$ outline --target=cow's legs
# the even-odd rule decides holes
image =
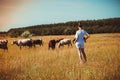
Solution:
[[[21,51],[21,47],[20,45],[20,49]]]
[[[34,43],[34,49],[36,47]]]

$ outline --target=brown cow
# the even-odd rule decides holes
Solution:
[[[64,39],[65,38],[61,38],[56,40],[54,39],[49,41],[48,48],[49,50],[51,48],[53,51],[55,49],[56,43],[57,43]]]
[[[48,49],[50,49],[50,48],[54,50],[56,45],[56,40],[52,39],[54,40],[50,40],[48,45]]]

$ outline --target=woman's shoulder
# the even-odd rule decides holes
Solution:
[[[80,31],[81,30],[77,30],[76,33],[79,33]]]
[[[82,29],[83,32],[86,32],[86,30]]]
[[[83,29],[82,32],[86,34],[87,32],[87,31]]]

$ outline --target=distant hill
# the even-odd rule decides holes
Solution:
[[[11,29],[7,32],[9,36],[14,37],[20,36],[23,32],[27,30],[31,32],[33,34],[37,36],[42,35],[70,35],[75,34],[75,33],[77,29],[76,24],[79,22],[81,22],[84,28],[87,32],[91,34],[100,33],[120,33],[120,18],[110,18],[108,19],[92,20],[87,20],[75,21],[71,21],[64,23],[51,24],[43,25],[36,25],[20,28],[15,28]]]
[[[7,32],[0,32],[0,37],[3,36],[1,37],[7,36]]]

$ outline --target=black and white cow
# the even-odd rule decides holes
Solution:
[[[7,47],[8,41],[9,40],[3,39],[5,40],[0,40],[0,47],[1,49],[8,50],[8,45]]]
[[[32,43],[34,46],[34,48],[36,44],[37,45],[43,46],[43,40],[41,39],[32,39]]]
[[[65,39],[61,40],[58,44],[59,49],[60,47],[66,45],[70,46],[71,45],[72,47],[71,39]]]
[[[20,50],[22,46],[29,46],[27,47],[32,48],[32,39],[21,39],[19,40],[15,40],[11,43],[14,44],[15,44],[20,47]]]

